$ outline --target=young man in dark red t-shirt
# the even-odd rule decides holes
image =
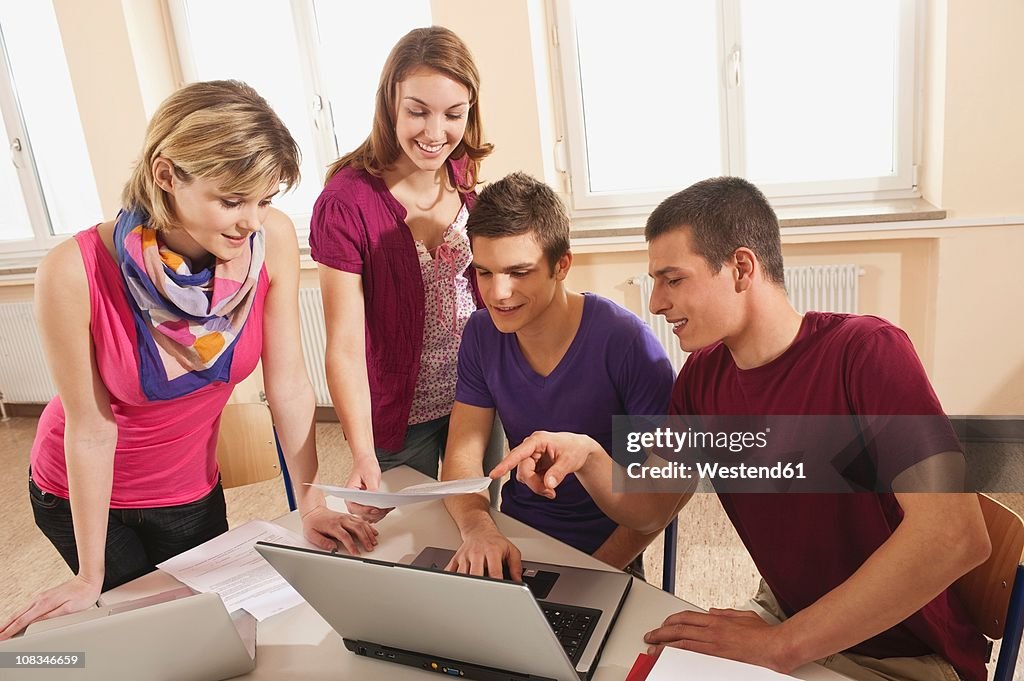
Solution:
[[[785,297],[779,224],[763,194],[740,178],[714,178],[694,185],[664,201],[649,218],[646,229],[654,288],[650,310],[666,317],[684,350],[692,352],[675,384],[670,413],[709,416],[906,416],[921,432],[900,432],[898,448],[876,441],[867,460],[889,477],[885,493],[720,493],[724,507],[764,578],[757,600],[783,621],[769,624],[752,612],[712,609],[709,613],[683,612],[673,615],[644,639],[655,648],[668,645],[788,671],[815,660],[857,679],[984,680],[985,643],[948,586],[987,557],[991,549],[976,495],[921,492],[951,489],[947,482],[934,487],[935,472],[963,471],[959,445],[908,337],[900,329],[877,317],[796,311]],[[518,477],[536,492],[550,497],[565,474],[574,471],[603,511],[619,523],[642,530],[662,522],[676,507],[678,495],[612,492],[613,461],[601,447],[581,435],[539,432],[526,440],[491,475],[498,475],[518,464]]]

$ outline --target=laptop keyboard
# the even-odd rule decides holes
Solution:
[[[578,662],[600,618],[601,612],[594,609],[537,601],[556,636],[574,665]]]

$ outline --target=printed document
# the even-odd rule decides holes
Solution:
[[[243,608],[259,621],[302,603],[303,599],[254,549],[255,542],[262,541],[306,548],[319,549],[298,535],[267,521],[251,521],[201,545],[161,563],[156,566],[198,592],[214,592],[220,595],[228,612]]]
[[[791,680],[795,678],[763,667],[670,647],[666,647],[662,651],[653,668],[647,676],[647,681],[678,681],[678,679],[699,679],[703,681],[734,681],[739,678],[748,681],[780,681]]]

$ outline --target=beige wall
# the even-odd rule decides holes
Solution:
[[[1024,109],[1024,46],[1019,39],[1019,32],[1024,23],[1024,3],[1017,0],[948,0],[948,9],[945,69],[944,126],[928,133],[943,136],[942,179],[942,203],[954,216],[1024,215],[1024,128],[1021,124],[1021,113]]]
[[[1024,321],[1024,291],[1010,257],[1024,249],[1024,127],[1018,121],[1024,106],[1024,49],[1012,33],[1024,23],[1024,4],[1016,0],[929,0],[924,51],[921,153],[923,195],[968,224],[954,229],[787,237],[784,250],[788,264],[856,261],[866,271],[861,280],[861,312],[881,315],[904,327],[912,338],[948,412],[960,414],[1024,414]],[[147,116],[178,79],[161,0],[55,0],[105,213],[114,215],[118,195],[142,139]],[[544,0],[508,0],[483,6],[469,0],[432,0],[435,22],[455,29],[474,51],[483,79],[481,104],[487,136],[497,147],[482,171],[485,179],[492,179],[522,168],[558,186],[560,179],[553,167],[554,116]],[[578,253],[570,281],[576,289],[598,291],[639,311],[639,295],[625,280],[647,270],[642,243],[615,252]],[[0,301],[29,297],[32,287],[0,287]],[[972,218],[1005,217],[1010,226],[968,226]],[[305,270],[302,285],[316,285],[316,271]]]
[[[545,3],[541,0],[509,0],[487,3],[486,7],[472,0],[432,0],[433,19],[436,24],[448,27],[462,37],[473,54],[481,76],[481,110],[486,138],[495,145],[495,151],[483,166],[483,180],[489,181],[520,170],[553,182],[558,182],[551,151],[554,141],[550,72],[548,59]]]
[[[136,67],[136,77],[146,119],[150,118],[162,101],[175,89],[182,79],[168,13],[166,0],[125,0],[121,3],[124,13],[127,39]]]
[[[132,53],[122,2],[118,0],[93,0],[87,3],[76,0],[54,0],[54,5],[82,123],[104,214],[113,216],[119,208],[119,195],[144,136],[146,117],[137,66]]]

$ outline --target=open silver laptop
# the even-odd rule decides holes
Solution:
[[[230,617],[217,593],[193,594],[187,587],[144,599],[92,609],[63,617],[40,621],[29,627],[24,635],[0,643],[0,652],[25,656],[48,656],[67,665],[69,656],[81,657],[78,666],[53,666],[44,669],[25,667],[3,669],[0,675],[3,680],[92,681],[220,681],[254,670],[255,664],[256,622],[243,610]]]
[[[426,557],[424,566],[398,564],[260,542],[255,547],[342,638],[347,648],[357,654],[468,679],[514,681],[577,681],[589,678],[597,666],[598,657],[633,580],[623,573],[543,565],[544,571],[555,567],[559,572],[545,599],[536,599],[525,584],[444,572],[431,567],[435,554]],[[573,659],[549,622],[549,616],[565,619],[559,631],[579,633]]]

